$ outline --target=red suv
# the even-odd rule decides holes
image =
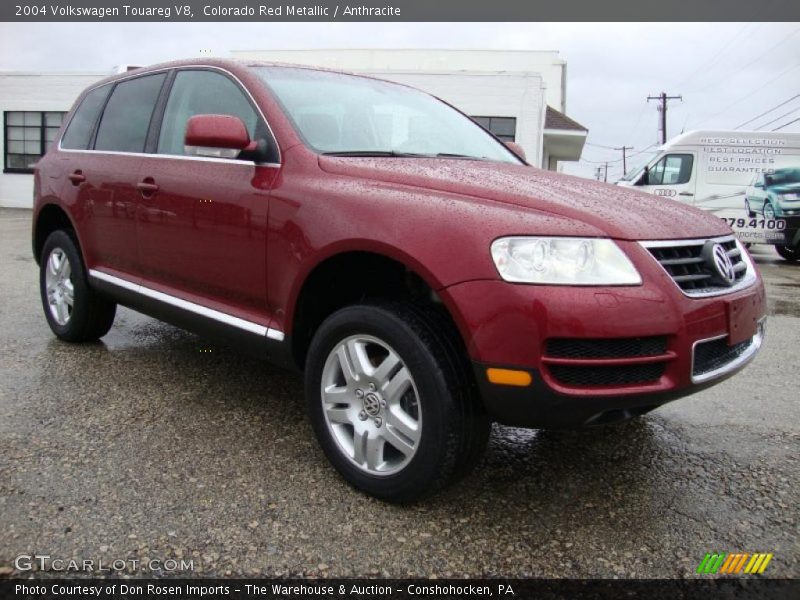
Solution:
[[[326,456],[350,483],[380,498],[407,502],[469,471],[485,446],[492,421],[527,427],[565,427],[606,424],[630,418],[722,380],[746,364],[762,345],[765,290],[750,256],[720,219],[681,204],[630,190],[540,170],[527,165],[517,146],[507,146],[450,105],[415,89],[366,77],[295,66],[206,60],[168,63],[105,79],[80,95],[55,145],[36,166],[32,248],[40,267],[41,296],[47,321],[58,338],[73,342],[96,340],[110,330],[118,303],[304,371],[310,420]]]

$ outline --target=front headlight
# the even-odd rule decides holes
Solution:
[[[587,286],[616,285],[639,285],[642,281],[637,270],[622,250],[611,239],[591,238],[540,237],[506,237],[495,240],[491,246],[491,254],[499,273],[505,281],[538,284]]]

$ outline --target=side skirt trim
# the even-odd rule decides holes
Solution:
[[[90,277],[173,306],[245,331],[277,341],[283,341],[285,336],[282,331],[268,327],[203,306],[129,281],[91,268],[88,273]]]

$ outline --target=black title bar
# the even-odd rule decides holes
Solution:
[[[729,578],[721,577],[680,580],[630,580],[460,579],[437,580],[345,579],[301,579],[287,580],[251,579],[110,579],[102,580],[77,577],[70,579],[45,579],[0,579],[0,599],[15,598],[29,600],[81,600],[85,598],[124,600],[155,600],[179,598],[186,600],[232,599],[236,600],[271,599],[300,600],[362,600],[370,598],[377,600],[410,600],[459,598],[520,600],[534,598],[545,600],[568,598],[572,600],[602,599],[651,600],[689,600],[797,598],[800,593],[800,580],[775,580],[752,577]]]
[[[623,21],[629,22],[662,21],[668,22],[721,21],[800,21],[800,0],[482,0],[357,0],[350,2],[331,0],[282,1],[278,0],[172,0],[167,2],[150,0],[124,0],[120,3],[100,0],[3,0],[0,4],[0,21],[17,22],[170,22],[249,22],[308,21],[469,22],[600,22]]]

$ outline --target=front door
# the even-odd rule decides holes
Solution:
[[[199,157],[187,155],[184,145],[186,125],[190,117],[200,114],[223,114],[235,116],[242,120],[253,140],[267,135],[266,124],[240,86],[223,72],[199,69],[180,71],[176,74],[164,112],[156,153],[144,159],[139,175],[142,190],[138,213],[138,236],[144,285],[235,316],[258,322],[264,321],[266,297],[266,231],[270,190],[278,170],[276,165],[256,165],[252,160]]]

